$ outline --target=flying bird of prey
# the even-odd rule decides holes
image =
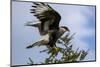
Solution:
[[[50,6],[46,3],[41,3],[37,2],[39,3],[34,2],[32,6],[31,12],[29,13],[32,13],[39,21],[39,23],[34,23],[36,24],[32,23],[28,23],[25,25],[34,27],[38,28],[40,35],[43,36],[41,40],[37,42],[34,43],[34,44],[27,46],[27,48],[31,48],[35,46],[36,45],[46,45],[50,47],[52,47],[56,46],[56,41],[67,31],[69,31],[68,27],[64,26],[59,27],[59,23],[61,19],[61,17],[59,13],[57,12]]]

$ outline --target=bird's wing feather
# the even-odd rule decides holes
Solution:
[[[34,2],[32,6],[33,8],[31,10],[31,14],[32,12],[34,16],[38,18],[36,19],[40,19],[38,20],[40,21],[42,26],[41,25],[41,29],[43,29],[45,31],[52,29],[58,29],[59,28],[59,24],[61,17],[58,12],[57,12],[46,3],[41,3],[37,2],[39,3]]]

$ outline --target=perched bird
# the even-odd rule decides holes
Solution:
[[[34,8],[31,9],[31,13],[39,20],[38,22],[40,23],[34,23],[36,24],[32,23],[27,23],[26,26],[30,26],[38,28],[39,31],[41,36],[42,36],[42,39],[39,41],[34,43],[34,44],[27,46],[27,48],[31,48],[35,46],[36,45],[46,45],[50,47],[53,47],[57,45],[55,44],[58,39],[67,31],[69,31],[68,27],[64,26],[59,27],[59,23],[61,19],[61,17],[59,13],[57,12],[50,6],[46,3],[37,2],[39,3],[34,2],[33,3],[32,7]]]

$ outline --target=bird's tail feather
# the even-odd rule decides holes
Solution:
[[[40,41],[33,43],[33,44],[26,47],[27,49],[37,46],[41,45],[41,41]]]

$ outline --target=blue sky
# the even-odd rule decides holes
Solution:
[[[35,47],[31,49],[26,49],[26,45],[27,47],[28,45],[33,43],[39,40],[41,37],[38,32],[38,29],[30,27],[24,26],[25,24],[26,23],[30,21],[37,21],[37,20],[30,12],[31,7],[32,9],[32,3],[28,2],[12,2],[12,64],[15,65],[26,65],[28,61],[29,56],[30,57],[36,62],[34,63],[38,63],[44,60],[46,56],[47,57],[49,56],[45,53],[40,54],[39,51],[44,49],[46,47]],[[62,17],[61,21],[60,22],[60,26],[65,26],[69,27],[70,31],[71,29],[71,34],[74,33],[76,33],[72,42],[73,44],[74,42],[74,48],[72,49],[77,49],[79,46],[80,50],[82,49],[87,50],[89,49],[90,50],[88,55],[87,56],[84,61],[96,60],[95,59],[95,6],[87,6],[71,5],[50,4],[55,10],[59,12]]]

